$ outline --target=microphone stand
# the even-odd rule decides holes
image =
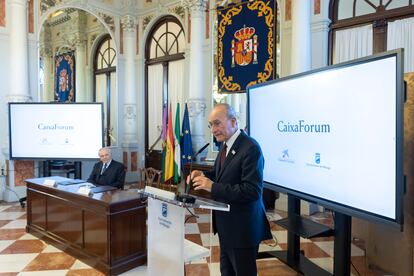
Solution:
[[[185,193],[176,195],[176,200],[181,202],[190,204],[194,204],[196,199],[195,197],[189,194],[192,184],[193,184],[191,174],[192,174],[192,170],[193,160],[194,159],[209,146],[210,143],[208,143],[202,147],[194,156],[190,163],[189,174],[190,178],[190,182],[187,184],[185,181]]]
[[[189,173],[190,179],[190,183],[189,181],[188,185],[184,179],[185,186],[185,190],[183,194],[180,194],[176,195],[176,200],[184,203],[193,204],[195,203],[195,197],[189,194],[190,189],[193,183],[192,182],[192,176],[191,178],[192,170],[192,163],[194,162],[191,162],[190,165]]]

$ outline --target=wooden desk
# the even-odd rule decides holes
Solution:
[[[146,263],[146,198],[142,198],[136,192],[118,190],[95,194],[89,197],[81,195],[76,192],[81,184],[53,187],[42,185],[45,178],[27,179],[27,222],[26,231],[51,243],[55,246],[108,275],[116,275]]]

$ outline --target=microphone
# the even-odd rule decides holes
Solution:
[[[207,143],[200,149],[199,150],[194,156],[193,159],[194,159],[202,152],[211,144],[209,143]]]
[[[185,193],[183,194],[177,195],[176,198],[179,201],[185,203],[189,203],[191,204],[195,202],[195,198],[189,194],[192,184],[191,173],[192,175],[192,168],[193,160],[201,153],[210,145],[210,143],[206,143],[203,147],[198,150],[191,160],[190,163],[189,173],[190,177],[190,182],[188,185],[186,181],[185,184]]]

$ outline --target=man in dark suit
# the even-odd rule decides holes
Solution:
[[[95,164],[91,173],[87,181],[96,185],[107,186],[113,186],[122,189],[124,184],[125,176],[125,168],[123,164],[112,159],[111,149],[107,147],[99,149],[99,155],[100,161]]]
[[[212,133],[218,142],[223,142],[220,152],[215,162],[214,170],[210,172],[193,171],[191,175],[195,191],[201,189],[211,192],[212,198],[217,201],[226,203],[230,205],[230,212],[214,211],[213,216],[213,222],[214,232],[219,234],[220,248],[220,266],[221,274],[227,276],[233,275],[238,276],[257,276],[256,260],[259,244],[263,240],[271,239],[272,237],[262,201],[264,159],[260,147],[256,141],[239,129],[234,111],[228,104],[217,104],[209,115],[209,124]]]

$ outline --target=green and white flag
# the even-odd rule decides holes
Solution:
[[[174,154],[174,184],[178,184],[180,182],[181,174],[181,158],[180,139],[181,135],[180,130],[180,105],[181,104],[177,103],[176,116],[175,120],[174,143],[175,147]]]

